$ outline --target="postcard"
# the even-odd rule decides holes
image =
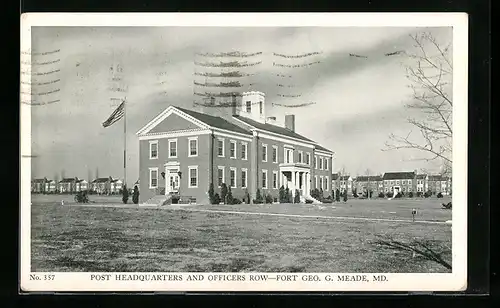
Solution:
[[[246,13],[37,13],[21,15],[20,111],[21,115],[21,170],[20,289],[25,292],[52,291],[142,291],[183,292],[218,291],[420,291],[425,292],[466,290],[467,284],[467,124],[468,19],[466,13]]]

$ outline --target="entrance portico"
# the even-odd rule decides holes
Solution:
[[[307,164],[299,163],[283,163],[279,165],[280,171],[280,178],[281,182],[280,185],[290,189],[292,193],[292,197],[295,197],[295,189],[299,190],[299,194],[303,196],[309,196],[311,188],[311,179],[310,168]]]

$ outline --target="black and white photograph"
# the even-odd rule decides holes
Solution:
[[[21,285],[27,290],[296,290],[410,290],[425,289],[459,290],[466,287],[467,18],[465,14],[326,14],[253,14],[28,14],[22,16],[20,102],[22,122],[21,133],[21,248],[22,260]]]

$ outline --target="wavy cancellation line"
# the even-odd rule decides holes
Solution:
[[[249,63],[245,62],[241,63],[237,61],[226,62],[212,63],[195,62],[193,63],[198,66],[207,67],[249,67],[258,65],[262,63],[262,61],[251,63]]]
[[[196,55],[206,57],[241,57],[239,58],[251,57],[259,55],[262,55],[262,52],[248,53],[244,52],[234,51],[235,52],[231,52],[211,53],[196,53]]]
[[[26,52],[22,52],[23,55],[46,55],[53,54],[61,51],[59,50],[61,49],[59,49],[55,50],[46,52],[40,52],[36,53]]]
[[[293,65],[283,64],[273,62],[273,66],[280,67],[294,68],[298,68],[312,66],[312,65],[321,63],[320,61],[316,61],[314,62],[302,64]]]
[[[234,88],[248,86],[252,86],[256,84],[254,83],[246,84],[242,84],[238,81],[232,82],[210,83],[201,83],[194,81],[194,85],[198,86],[207,87],[221,87]]]
[[[309,53],[294,55],[288,55],[277,53],[273,53],[273,55],[278,57],[285,58],[302,58],[311,56],[316,55],[322,54],[322,52],[313,52]]]
[[[194,74],[195,76],[212,77],[247,77],[256,75],[257,74],[243,73],[238,71],[234,71],[232,72],[226,72],[216,73],[212,73],[202,72],[204,73],[196,72]]]
[[[294,105],[286,104],[272,103],[273,106],[286,107],[290,108],[294,108],[303,107],[311,105],[316,104],[316,102],[308,102],[310,103],[292,104]]]
[[[237,96],[241,96],[241,93],[237,92],[226,92],[214,93],[206,92],[204,93],[194,92],[194,95],[208,97],[230,97],[234,95]]]

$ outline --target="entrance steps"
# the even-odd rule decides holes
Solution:
[[[146,201],[145,204],[150,205],[154,205],[161,206],[163,205],[170,204],[172,196],[170,195],[164,196],[166,195],[155,195]]]
[[[307,200],[312,201],[312,204],[322,204],[322,202],[316,199],[309,195],[303,195],[299,197],[301,198],[300,199],[302,203],[306,203]]]

